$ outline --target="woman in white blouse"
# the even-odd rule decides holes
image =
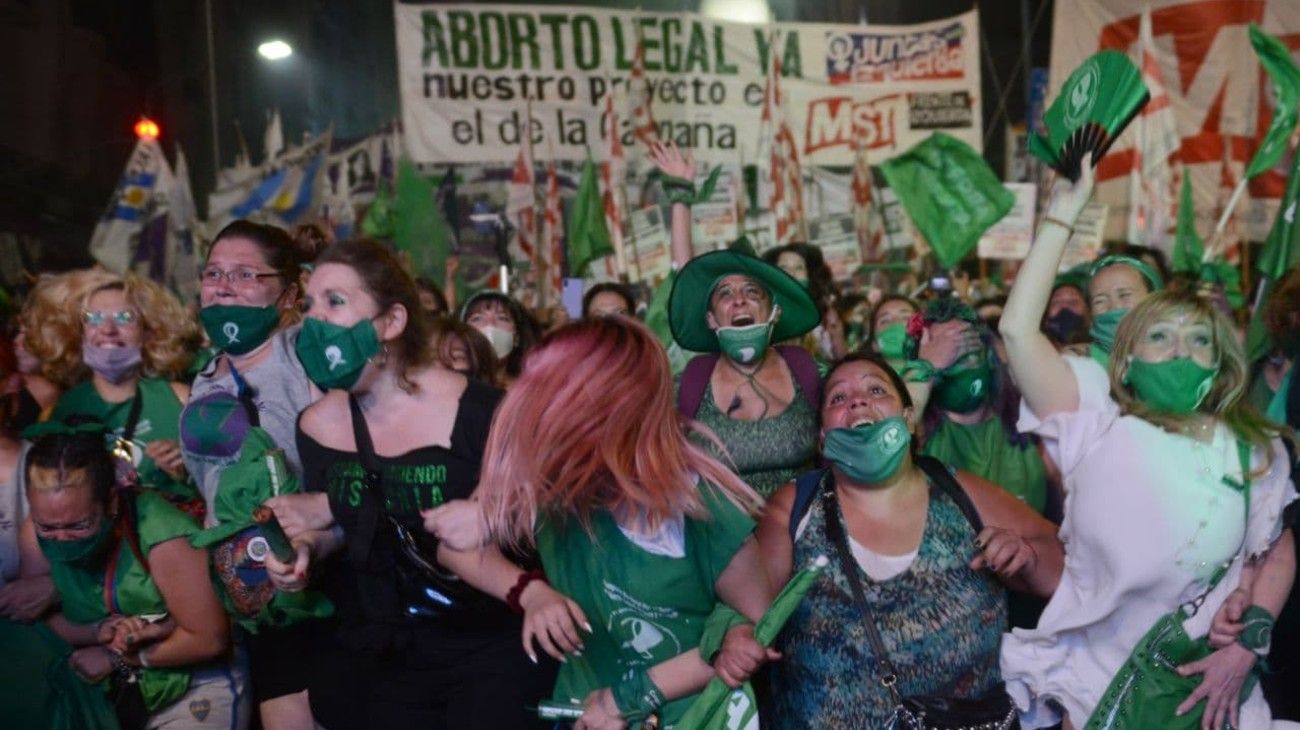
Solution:
[[[1178,714],[1203,707],[1202,728],[1264,728],[1272,721],[1258,686],[1238,708],[1238,695],[1260,651],[1239,643],[1242,612],[1254,605],[1277,617],[1295,574],[1293,538],[1282,522],[1282,509],[1296,497],[1277,425],[1265,421],[1245,403],[1248,368],[1231,323],[1193,293],[1163,292],[1149,296],[1120,323],[1106,379],[1095,378],[1094,363],[1061,357],[1038,327],[1067,238],[1093,187],[1091,163],[1085,158],[1079,183],[1058,182],[1034,245],[1013,286],[1000,324],[1012,371],[1024,397],[1020,427],[1052,442],[1068,493],[1060,535],[1067,551],[1061,582],[1035,630],[1018,630],[1004,638],[1002,672],[1027,728],[1048,727],[1063,719],[1065,728],[1083,728],[1134,647],[1160,617],[1205,593],[1222,567],[1226,572],[1183,626],[1191,638],[1208,636],[1215,651],[1205,659],[1180,668],[1184,676],[1199,675],[1204,679],[1177,709]],[[1249,445],[1250,474],[1243,474],[1237,443]],[[1249,478],[1248,501],[1240,487]]]

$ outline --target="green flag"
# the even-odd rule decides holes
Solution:
[[[395,221],[393,238],[398,251],[406,256],[413,275],[428,277],[438,281],[442,280],[444,263],[451,250],[451,230],[435,202],[435,187],[431,181],[423,176],[413,162],[403,158],[398,164],[396,191]]]
[[[884,162],[881,167],[889,185],[932,248],[940,265],[946,268],[953,266],[971,251],[982,234],[1010,210],[1015,196],[1003,186],[983,158],[964,142],[941,132],[937,132],[904,154]]]
[[[1300,154],[1297,154],[1274,222],[1256,264],[1256,269],[1261,273],[1263,292],[1258,301],[1266,302],[1271,294],[1273,283],[1300,259],[1300,246],[1297,241],[1300,236],[1300,228],[1297,224],[1297,214],[1300,210]],[[1248,329],[1246,347],[1248,357],[1253,361],[1266,355],[1272,344],[1266,328],[1262,322],[1262,306],[1255,311]]]
[[[1245,178],[1252,178],[1273,167],[1286,151],[1287,144],[1297,122],[1297,106],[1300,102],[1300,70],[1295,63],[1288,48],[1278,39],[1265,33],[1253,23],[1249,27],[1249,37],[1262,65],[1273,82],[1277,101],[1273,117],[1265,136],[1245,172]]]
[[[604,207],[598,184],[596,167],[588,153],[581,175],[573,207],[568,238],[570,271],[574,277],[586,277],[589,263],[600,258],[614,253],[612,242],[604,214]]]
[[[1296,261],[1300,248],[1297,244],[1297,238],[1300,238],[1300,228],[1297,224],[1298,203],[1300,203],[1300,154],[1296,154],[1292,170],[1273,225],[1261,251],[1256,267],[1261,274],[1274,280],[1280,278]]]
[[[740,730],[757,725],[757,704],[749,682],[744,683],[740,688],[730,689],[718,678],[714,676],[676,726],[680,730]],[[829,563],[827,556],[819,556],[795,574],[754,627],[754,639],[765,647],[772,644],[789,618]]]
[[[1178,273],[1196,273],[1200,271],[1203,254],[1203,243],[1196,229],[1196,218],[1189,172],[1184,171],[1183,181],[1179,205],[1175,240],[1173,254],[1173,270]]]
[[[381,182],[377,188],[375,196],[360,225],[360,229],[363,234],[371,238],[390,239],[394,236],[395,222],[391,195],[388,185]]]

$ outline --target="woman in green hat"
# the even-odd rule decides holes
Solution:
[[[807,289],[780,268],[735,250],[716,251],[691,259],[689,197],[674,196],[672,227],[673,266],[677,269],[669,300],[669,324],[674,338],[684,350],[702,353],[687,364],[676,384],[678,409],[683,415],[703,423],[715,433],[741,478],[764,497],[811,464],[815,455],[816,411],[820,382],[815,363],[807,351],[795,346],[772,345],[801,336],[815,328],[820,320],[818,309]],[[658,144],[652,150],[652,158],[670,185],[693,185],[696,165],[692,155],[680,153],[675,146]]]

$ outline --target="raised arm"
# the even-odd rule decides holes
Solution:
[[[663,174],[694,182],[697,169],[695,158],[691,152],[683,154],[673,142],[667,143],[655,142],[650,149],[650,159]],[[691,216],[690,209],[685,203],[673,203],[671,210],[671,251],[673,267],[677,269],[686,264],[693,256],[691,237]]]
[[[1075,222],[1093,192],[1094,180],[1090,154],[1082,161],[1082,173],[1077,184],[1059,177],[1054,185],[1049,205],[1034,242],[1015,279],[1001,317],[999,327],[1007,352],[1011,371],[1030,410],[1040,418],[1077,409],[1079,402],[1078,386],[1069,365],[1039,328],[1064,251]]]

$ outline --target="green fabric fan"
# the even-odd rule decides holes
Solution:
[[[1088,59],[1069,76],[1057,98],[1044,115],[1046,136],[1032,134],[1027,144],[1030,152],[1073,181],[1080,176],[1082,157],[1091,151],[1094,167],[1124,129],[1150,98],[1150,93],[1142,81],[1140,71],[1127,56],[1117,51],[1102,51]]]

